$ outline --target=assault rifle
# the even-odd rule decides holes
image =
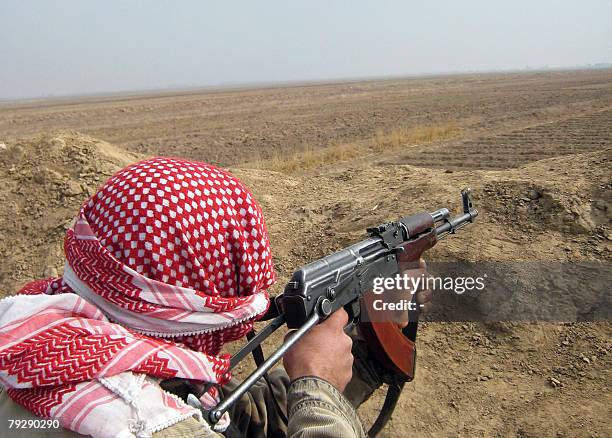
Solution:
[[[367,339],[368,346],[380,362],[395,378],[389,387],[386,399],[380,414],[369,432],[373,437],[382,429],[390,417],[404,384],[414,378],[416,354],[415,344],[418,324],[418,315],[411,315],[408,323],[402,330],[397,323],[368,321],[364,312],[368,310],[362,303],[365,294],[373,289],[374,279],[384,277],[394,277],[400,273],[398,259],[404,262],[418,261],[423,252],[433,247],[438,241],[474,221],[479,212],[473,208],[469,188],[461,192],[463,213],[452,218],[449,209],[443,208],[430,213],[423,212],[368,229],[370,237],[349,247],[308,264],[295,271],[282,294],[276,297],[269,313],[270,323],[256,334],[251,334],[248,342],[230,359],[232,368],[251,353],[260,357],[257,369],[251,374],[226,398],[207,413],[209,423],[216,424],[224,413],[259,379],[266,376],[267,371],[305,334],[313,327],[338,309],[345,308],[352,324],[358,324]],[[260,344],[283,324],[297,331],[288,339],[264,361]]]

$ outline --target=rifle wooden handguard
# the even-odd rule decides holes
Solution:
[[[369,347],[383,366],[404,380],[410,381],[414,378],[416,363],[416,347],[415,342],[407,337],[401,325],[396,322],[386,322],[374,321],[369,317],[359,325]],[[429,218],[420,217],[418,222],[413,225],[411,232],[420,233],[427,230],[432,230],[421,235],[404,245],[404,252],[398,255],[398,261],[401,272],[410,266],[418,263],[423,252],[432,247],[437,243],[436,235],[433,229],[433,221],[428,214]],[[372,297],[371,292],[365,296],[365,312],[372,308],[372,304],[367,299]],[[411,320],[411,324],[416,325],[416,321]]]

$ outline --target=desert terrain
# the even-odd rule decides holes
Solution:
[[[296,267],[364,238],[366,228],[407,214],[444,207],[458,208],[460,188],[471,186],[480,218],[457,237],[443,241],[425,256],[426,260],[558,262],[591,262],[609,264],[612,258],[612,70],[445,76],[315,84],[246,89],[227,89],[125,96],[90,97],[0,104],[0,295],[12,294],[28,280],[62,274],[62,239],[81,203],[118,168],[152,155],[177,156],[220,164],[245,181],[260,202],[266,215],[279,282],[271,292],[276,295]],[[384,436],[444,437],[448,436],[599,437],[612,436],[612,397],[611,393],[612,325],[608,322],[424,322],[419,329],[417,378],[407,386]],[[384,398],[380,391],[358,411],[367,426],[373,421]],[[238,374],[243,375],[251,366],[244,365]]]

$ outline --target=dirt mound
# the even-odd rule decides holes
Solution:
[[[0,256],[5,261],[0,268],[0,291],[11,294],[23,283],[35,277],[54,275],[62,268],[62,243],[64,234],[83,201],[90,195],[111,175],[120,168],[139,159],[137,155],[119,150],[110,144],[74,132],[65,132],[48,135],[42,135],[30,140],[17,142],[0,149],[0,203],[4,206],[0,211]]]
[[[536,230],[551,230],[571,234],[598,234],[610,238],[609,225],[612,221],[612,184],[609,177],[612,173],[612,147],[601,151],[544,160],[522,167],[517,171],[488,174],[488,180],[483,186],[484,197],[483,201],[497,222],[506,222],[511,227],[529,231]]]
[[[430,256],[439,259],[496,261],[507,260],[610,260],[611,187],[610,183],[612,148],[601,151],[543,160],[520,168],[505,171],[467,170],[448,173],[441,169],[420,168],[409,165],[390,165],[388,161],[378,165],[370,165],[366,161],[288,176],[275,172],[246,169],[234,169],[235,173],[249,184],[257,196],[262,199],[269,225],[273,229],[272,238],[279,235],[279,240],[273,244],[275,252],[299,252],[298,262],[322,256],[326,251],[362,238],[367,227],[419,211],[448,207],[457,212],[459,205],[459,190],[464,187],[472,187],[475,202],[481,214],[477,226],[466,229],[461,239],[451,239],[436,247]]]

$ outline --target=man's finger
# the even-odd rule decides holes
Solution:
[[[429,290],[422,290],[416,293],[416,302],[419,304],[423,304],[431,302],[433,295],[433,293]]]
[[[334,326],[338,326],[342,328],[342,329],[347,325],[348,321],[348,315],[346,311],[342,308],[335,312],[330,315],[324,323],[327,323]]]

